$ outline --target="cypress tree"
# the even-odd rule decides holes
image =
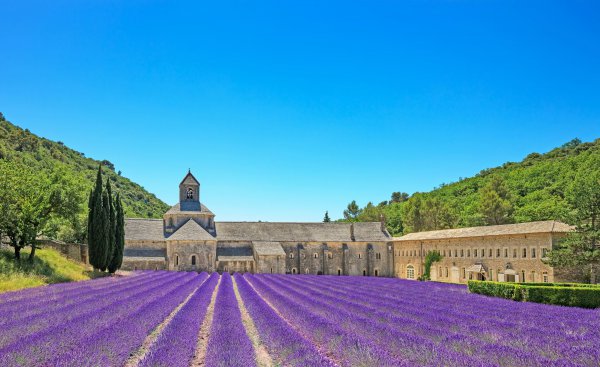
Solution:
[[[103,239],[102,228],[103,224],[102,219],[102,170],[100,165],[99,167],[96,182],[93,192],[91,194],[89,205],[90,208],[88,220],[88,247],[90,264],[96,269],[101,269],[103,266],[103,261],[102,254],[103,250],[102,237]]]
[[[108,215],[109,219],[108,226],[109,226],[107,234],[107,261],[106,263],[109,268],[112,261],[113,255],[115,251],[115,235],[116,221],[115,206],[112,194],[112,190],[109,177],[107,178],[106,185],[106,191],[108,198]]]
[[[109,266],[109,272],[113,273],[121,267],[123,258],[125,238],[124,237],[124,215],[122,203],[118,193],[115,201],[116,207],[116,216],[115,239],[115,247],[111,263]]]
[[[99,239],[98,243],[99,257],[99,267],[101,271],[106,271],[108,264],[110,260],[110,241],[109,237],[110,229],[110,205],[107,191],[104,191],[101,196],[102,202],[99,212],[99,224],[97,233]]]

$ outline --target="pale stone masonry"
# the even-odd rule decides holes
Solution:
[[[494,226],[465,228],[413,233],[393,239],[387,231],[383,222],[351,223],[334,222],[328,223],[216,222],[215,215],[200,200],[200,183],[189,171],[179,186],[179,202],[167,211],[161,219],[125,219],[125,247],[123,270],[153,269],[291,274],[382,276],[416,279],[422,276],[426,252],[437,250],[444,258],[432,266],[431,276],[434,281],[464,283],[471,279],[484,279],[502,281],[549,282],[570,280],[567,272],[559,273],[541,261],[545,255],[571,228],[566,224],[554,221],[535,222]]]
[[[434,263],[431,269],[431,280],[456,283],[464,283],[471,279],[524,282],[545,282],[568,281],[556,275],[554,269],[542,261],[548,251],[573,228],[563,223],[554,221],[535,222],[479,227],[464,228],[412,233],[394,239],[395,257],[395,276],[410,279],[416,279],[423,274],[425,254],[430,251],[439,251],[443,258],[440,262]]]
[[[123,268],[128,270],[141,269],[160,269],[179,270],[275,273],[383,276],[392,277],[394,273],[392,238],[382,223],[285,223],[263,222],[214,222],[215,214],[200,202],[200,183],[189,171],[179,186],[179,202],[166,212],[162,219],[125,219],[125,237],[126,241]]]

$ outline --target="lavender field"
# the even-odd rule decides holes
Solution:
[[[225,275],[158,271],[154,272],[137,272],[130,276],[48,286],[0,295],[0,366],[522,366],[600,366],[600,311],[516,302],[470,294],[464,286],[383,278],[294,275]]]

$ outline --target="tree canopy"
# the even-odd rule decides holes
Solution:
[[[582,142],[578,139],[574,139],[544,154],[532,153],[528,155],[520,162],[508,162],[499,167],[483,170],[473,177],[460,179],[453,183],[443,184],[431,191],[409,195],[400,191],[391,194],[391,200],[376,206],[368,202],[362,209],[354,200],[343,213],[343,221],[378,221],[381,214],[385,217],[388,231],[395,236],[418,231],[508,223],[515,223],[545,220],[561,220],[571,224],[576,224],[572,214],[576,203],[569,196],[568,192],[579,171],[584,172],[598,171],[596,160],[600,159],[600,139],[590,142]],[[587,194],[573,192],[573,196],[581,197]]]

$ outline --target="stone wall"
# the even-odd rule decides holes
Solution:
[[[553,268],[543,263],[542,258],[546,251],[551,249],[555,237],[549,233],[541,234],[502,236],[494,236],[471,238],[460,238],[437,240],[415,241],[396,241],[394,245],[394,252],[396,276],[402,278],[410,278],[410,266],[414,269],[414,280],[423,274],[425,256],[428,251],[437,250],[443,257],[442,261],[433,264],[431,271],[432,280],[444,282],[465,283],[470,279],[477,279],[477,274],[466,271],[473,265],[482,264],[485,270],[483,277],[488,280],[501,281],[506,281],[509,275],[515,275],[515,281],[523,281],[532,282],[554,282],[554,273]]]
[[[81,262],[87,264],[88,262],[88,248],[87,244],[65,243],[65,242],[47,239],[43,240],[38,240],[37,243],[39,247],[44,248],[52,248],[58,251],[69,259]]]
[[[393,276],[393,248],[391,243],[383,242],[351,242],[347,243],[337,242],[282,242],[282,246],[286,254],[285,267],[285,273],[296,274],[352,275],[379,276],[389,277]]]
[[[167,257],[168,269],[173,270],[200,271],[212,272],[215,271],[216,253],[216,241],[168,241],[167,252]]]

